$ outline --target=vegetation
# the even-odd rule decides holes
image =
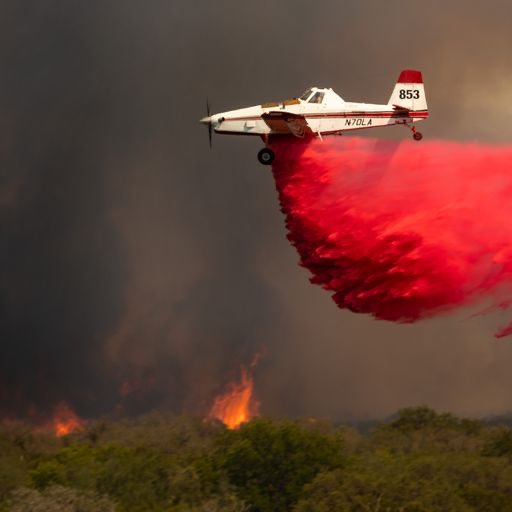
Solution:
[[[274,420],[259,417],[237,430],[230,431],[220,424],[195,419],[154,414],[128,421],[100,421],[90,424],[85,431],[59,439],[21,425],[5,425],[0,428],[0,512],[138,512],[153,511],[176,512],[436,512],[512,512],[512,430],[509,426],[458,418],[449,414],[439,414],[426,407],[403,409],[392,419],[364,432],[315,420]]]

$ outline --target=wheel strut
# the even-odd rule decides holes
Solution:
[[[413,134],[413,139],[417,141],[418,141],[422,140],[423,136],[421,132],[417,131],[415,126],[407,124],[407,125],[411,130]]]

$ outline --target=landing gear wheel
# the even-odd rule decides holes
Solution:
[[[422,133],[416,131],[416,132],[413,133],[413,136],[414,140],[418,141],[422,140],[423,136]]]
[[[275,154],[274,153],[271,149],[267,148],[264,148],[259,151],[257,156],[260,163],[264,165],[271,165],[275,158]]]

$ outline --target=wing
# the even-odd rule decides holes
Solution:
[[[291,134],[302,139],[306,135],[311,135],[313,133],[304,116],[287,112],[271,111],[270,112],[262,114],[262,118],[267,125],[272,131],[272,133],[281,134]]]

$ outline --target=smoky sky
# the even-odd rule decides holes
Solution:
[[[205,2],[116,0],[7,2],[1,7],[0,148],[2,163],[0,171],[0,340],[0,409],[5,416],[44,415],[62,398],[87,417],[118,411],[129,414],[159,408],[178,413],[204,414],[216,393],[258,352],[264,353],[255,372],[256,391],[266,415],[324,415],[335,419],[383,416],[405,405],[425,404],[463,414],[489,414],[511,410],[511,343],[492,339],[496,322],[507,322],[507,316],[482,319],[468,311],[411,325],[399,326],[338,310],[325,292],[309,284],[308,273],[297,265],[298,257],[288,243],[271,173],[257,163],[255,156],[262,143],[258,139],[216,136],[210,152],[205,128],[197,120],[204,115],[207,96],[214,112],[295,96],[312,85],[333,87],[346,100],[386,103],[401,68],[422,69],[431,116],[420,128],[426,138],[507,143],[511,139],[512,71],[509,64],[511,6],[505,1],[476,2],[322,1]],[[392,128],[378,134],[387,138],[410,137],[404,129]]]

